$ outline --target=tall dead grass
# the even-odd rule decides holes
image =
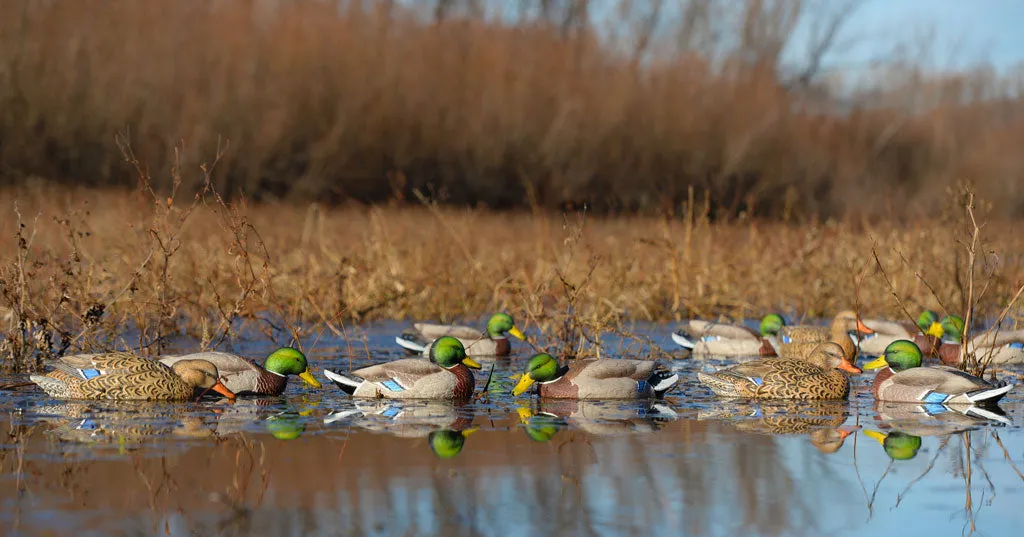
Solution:
[[[804,2],[686,2],[675,19],[653,2],[531,2],[247,1],[11,0],[0,4],[0,183],[22,184],[34,176],[85,186],[134,186],[136,173],[121,161],[114,134],[128,129],[139,160],[163,172],[176,161],[174,148],[184,140],[186,168],[211,159],[221,138],[231,139],[231,149],[221,160],[214,186],[228,198],[244,192],[256,200],[384,201],[391,198],[412,200],[416,188],[437,200],[502,208],[535,203],[546,208],[586,200],[593,210],[679,211],[691,187],[710,196],[712,216],[756,215],[798,217],[861,214],[907,219],[940,212],[946,188],[962,177],[974,177],[980,195],[995,202],[996,216],[1016,215],[1024,208],[1024,158],[1017,149],[1024,130],[1019,83],[980,71],[927,78],[911,67],[887,74],[878,92],[840,100],[824,87],[789,84],[779,69],[779,54]],[[154,174],[156,188],[165,194],[172,187],[165,174]],[[204,184],[195,179],[182,185],[183,192],[198,192]],[[701,44],[716,33],[723,33],[717,45]]]
[[[169,339],[186,336],[212,347],[246,327],[280,343],[323,326],[380,319],[426,318],[457,321],[501,308],[549,334],[565,333],[565,339],[598,336],[586,327],[622,327],[622,320],[669,320],[695,316],[740,318],[778,309],[796,318],[829,315],[858,303],[862,314],[904,316],[893,292],[910,308],[948,306],[956,313],[963,299],[958,274],[967,262],[956,251],[944,221],[913,225],[848,220],[795,226],[757,220],[735,223],[713,222],[698,200],[684,218],[606,217],[458,209],[434,205],[416,208],[324,208],[317,205],[225,203],[214,194],[177,198],[46,186],[0,194],[0,207],[19,209],[0,216],[0,318],[4,331],[4,364],[31,367],[37,359],[76,350],[127,346],[155,353]],[[991,319],[1013,295],[1024,276],[1024,267],[1012,252],[1024,251],[1024,223],[989,221],[986,249],[1009,254],[987,255],[976,270],[983,271],[987,293],[972,300],[975,319]],[[885,272],[867,270],[874,249]]]

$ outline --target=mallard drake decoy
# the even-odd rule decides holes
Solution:
[[[825,342],[803,359],[767,358],[730,366],[711,373],[698,372],[698,380],[719,396],[732,397],[812,400],[821,399],[844,399],[848,397],[850,385],[846,372],[861,373],[860,369],[846,361],[841,347],[833,342]]]
[[[433,342],[429,350],[429,360],[410,358],[367,367],[345,374],[325,369],[324,374],[350,396],[358,397],[401,399],[430,399],[465,400],[471,397],[475,388],[475,382],[470,368],[480,369],[481,365],[467,356],[460,340],[450,336],[444,336]]]
[[[656,362],[647,360],[617,359],[596,359],[574,360],[569,365],[560,367],[553,357],[543,352],[531,357],[512,392],[517,397],[536,383],[538,392],[541,397],[573,399],[641,399],[661,396],[678,381],[678,375],[656,369]]]
[[[412,328],[405,331],[395,341],[404,348],[415,353],[427,354],[431,342],[443,336],[450,336],[459,339],[469,356],[506,356],[512,351],[507,334],[524,341],[525,336],[515,325],[511,316],[504,313],[497,313],[490,318],[484,331],[467,326],[457,325],[445,325],[425,323],[415,323]]]
[[[305,355],[299,350],[289,347],[283,347],[276,350],[267,357],[262,367],[254,362],[238,355],[224,352],[210,351],[178,355],[169,355],[161,357],[158,361],[169,366],[182,360],[199,359],[208,361],[216,366],[226,387],[236,394],[279,395],[285,391],[288,375],[297,375],[306,383],[315,388],[320,388],[321,384],[311,374]]]
[[[763,338],[776,335],[785,324],[783,316],[773,313],[765,316],[760,323],[759,332],[744,326],[694,320],[687,321],[672,334],[672,339],[679,345],[692,351],[694,356],[775,356],[775,349]]]
[[[1024,363],[1024,330],[1002,330],[990,329],[971,338],[967,349],[968,353],[972,353],[980,360],[1000,365]],[[959,365],[963,337],[964,321],[960,316],[950,315],[942,319],[943,339],[938,351],[938,356],[943,364],[954,366]]]
[[[867,319],[863,321],[866,326],[874,330],[874,334],[866,334],[860,337],[850,336],[858,341],[861,353],[870,356],[877,356],[883,353],[885,348],[894,341],[902,339],[914,341],[926,355],[938,356],[940,341],[943,335],[943,328],[936,313],[930,310],[925,310],[920,315],[915,326],[907,322],[897,322],[879,319]]]
[[[877,400],[884,401],[950,405],[955,404],[975,405],[994,404],[1012,389],[1013,385],[1006,382],[994,384],[949,366],[934,366],[922,367],[922,353],[919,347],[910,340],[899,340],[890,344],[879,358],[866,364],[864,370],[879,369],[873,384],[873,390]]]
[[[184,360],[170,367],[155,361],[128,352],[112,352],[97,354],[61,357],[48,363],[54,369],[44,375],[31,375],[30,379],[53,397],[61,399],[181,401],[193,399],[197,389],[211,389],[231,399],[236,397],[218,378],[218,372],[215,365],[204,360]]]
[[[866,334],[870,334],[874,331],[863,324],[854,312],[849,310],[838,313],[828,327],[804,325],[782,327],[776,336],[770,336],[766,338],[775,349],[779,357],[791,359],[803,359],[815,350],[819,343],[831,341],[842,347],[844,359],[851,365],[856,361],[857,350],[848,333],[855,331]]]

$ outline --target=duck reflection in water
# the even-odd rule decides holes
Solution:
[[[769,405],[753,403],[734,403],[720,408],[699,411],[698,420],[715,420],[729,423],[739,430],[758,434],[773,435],[807,435],[809,442],[822,453],[829,454],[839,451],[848,437],[858,430],[859,426],[843,426],[847,419],[844,405],[829,403],[797,405]]]
[[[438,458],[445,459],[455,458],[463,449],[467,438],[479,429],[471,426],[475,416],[466,406],[443,401],[415,400],[400,401],[396,400],[367,400],[353,400],[351,408],[334,412],[324,418],[324,424],[342,424],[374,432],[405,438],[426,438],[430,449]]]
[[[538,441],[548,441],[560,430],[571,427],[595,436],[605,436],[627,434],[649,434],[659,431],[666,422],[675,420],[679,415],[665,401],[628,403],[604,401],[537,399],[529,406],[522,406],[517,409],[520,421],[525,427],[526,434],[532,439]]]

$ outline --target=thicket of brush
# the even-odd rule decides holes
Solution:
[[[693,186],[699,198],[708,192],[713,216],[745,213],[779,217],[862,213],[896,216],[941,211],[946,189],[962,177],[971,177],[980,196],[994,201],[995,215],[1017,215],[1024,206],[1022,137],[1024,116],[1018,83],[983,71],[928,78],[904,64],[889,70],[877,92],[839,99],[820,83],[813,61],[804,73],[785,73],[779,60],[798,21],[814,15],[809,6],[832,8],[843,2],[695,0],[682,1],[542,0],[333,1],[15,0],[0,3],[0,179],[9,186],[35,176],[75,185],[134,186],[137,179],[116,148],[115,133],[129,132],[140,161],[164,173],[174,160],[173,146],[184,140],[186,168],[211,159],[221,138],[232,141],[214,182],[230,198],[243,191],[255,199],[410,200],[416,188],[439,200],[493,206],[557,206],[569,201],[589,201],[592,209],[678,210]],[[170,190],[169,173],[153,174],[156,189]],[[181,187],[190,194],[203,186],[194,180]],[[823,46],[840,46],[824,32]]]
[[[754,220],[730,223],[712,222],[706,200],[689,200],[681,217],[594,217],[581,213],[504,213],[446,208],[432,203],[418,208],[325,209],[318,205],[227,203],[209,186],[199,195],[165,197],[146,187],[132,194],[45,186],[0,194],[0,206],[12,208],[0,221],[0,361],[6,367],[33,368],[44,358],[69,352],[126,347],[157,354],[172,338],[185,336],[207,348],[247,331],[279,343],[329,330],[346,339],[348,323],[386,318],[471,319],[496,310],[510,311],[528,330],[541,332],[553,351],[568,355],[602,352],[595,339],[603,333],[629,334],[629,321],[725,316],[738,319],[781,310],[793,320],[826,316],[854,306],[867,316],[907,317],[926,307],[986,322],[1019,296],[1024,267],[1012,252],[1024,251],[1024,223],[987,220],[985,204],[976,207],[951,192],[951,211],[941,219],[919,226],[851,221],[796,226]],[[979,213],[984,234],[962,210],[966,205]],[[1005,319],[1016,323],[1022,315],[1014,308]],[[150,183],[140,164],[142,185]],[[197,174],[208,179],[212,166]]]

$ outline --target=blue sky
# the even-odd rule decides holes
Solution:
[[[835,60],[841,63],[859,63],[876,58],[885,58],[883,52],[891,49],[894,42],[920,43],[929,39],[935,45],[924,52],[922,60],[932,67],[943,69],[981,62],[991,62],[999,71],[1024,60],[1024,0],[864,0],[850,21],[846,34],[856,45],[836,55]],[[912,54],[920,52],[911,45]]]

